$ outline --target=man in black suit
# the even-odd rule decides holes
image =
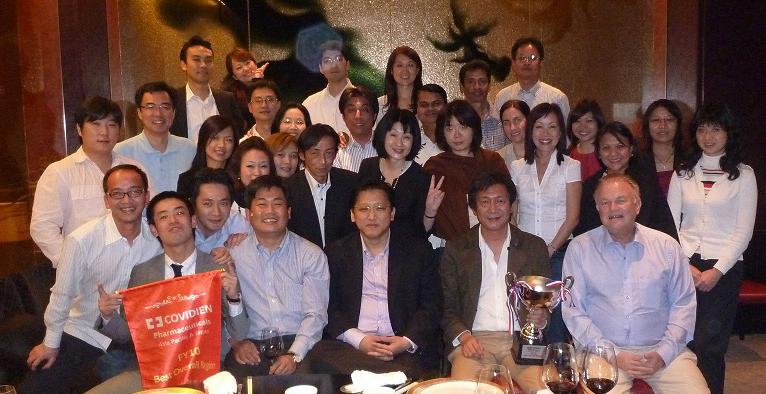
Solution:
[[[244,118],[233,95],[228,92],[211,89],[209,82],[212,70],[213,54],[211,43],[196,35],[185,42],[180,52],[180,61],[181,69],[187,74],[187,84],[177,89],[176,96],[178,101],[171,129],[173,135],[190,138],[196,144],[200,125],[210,116],[218,114],[228,117],[233,123],[235,135],[238,139],[243,135],[245,127]]]
[[[315,373],[350,374],[355,368],[377,372],[403,371],[409,378],[419,378],[427,371],[436,367],[437,328],[442,305],[442,297],[435,260],[429,242],[407,234],[405,229],[389,229],[395,214],[393,203],[393,190],[385,183],[379,181],[363,185],[353,194],[351,216],[358,230],[329,245],[326,249],[330,271],[330,299],[328,309],[328,324],[325,329],[325,339],[317,344],[309,357],[309,366]]]
[[[351,195],[356,187],[358,182],[356,173],[333,167],[333,163],[337,154],[340,141],[337,133],[329,126],[322,124],[315,124],[304,130],[298,138],[299,155],[306,168],[287,179],[288,198],[292,213],[288,225],[288,229],[322,247],[350,233],[355,229],[349,217],[349,207]]]

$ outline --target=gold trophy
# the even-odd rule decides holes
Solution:
[[[517,301],[521,302],[528,310],[534,307],[544,307],[551,311],[560,303],[562,291],[567,293],[574,281],[573,276],[568,276],[562,281],[555,281],[549,278],[541,276],[527,276],[517,277],[515,273],[509,271],[506,275],[506,281],[509,297],[509,303],[515,315],[519,317]],[[542,328],[537,326],[533,322],[527,321],[519,331],[514,332],[513,343],[512,347],[515,364],[528,365],[542,365],[547,342],[543,338]]]

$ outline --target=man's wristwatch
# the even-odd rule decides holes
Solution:
[[[298,358],[297,354],[294,354],[296,353],[290,351],[285,354],[288,355],[292,357],[293,362],[297,364],[301,362],[300,361]]]

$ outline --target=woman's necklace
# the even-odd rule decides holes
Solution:
[[[673,169],[674,153],[671,153],[669,156],[664,159],[659,158],[656,154],[654,155],[656,167],[658,172],[671,170]]]
[[[404,173],[408,166],[408,162],[407,161],[403,161],[401,168],[400,168],[398,173],[391,182],[388,182],[387,178],[385,174],[384,175],[382,169],[381,171],[381,181],[388,183],[391,187],[395,189],[398,182],[399,177]],[[387,168],[390,165],[386,165]]]

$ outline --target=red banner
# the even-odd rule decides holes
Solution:
[[[137,355],[144,388],[156,388],[199,383],[220,370],[221,319],[221,294],[220,271],[209,272],[160,281],[128,289],[123,292],[123,302],[127,320]]]

